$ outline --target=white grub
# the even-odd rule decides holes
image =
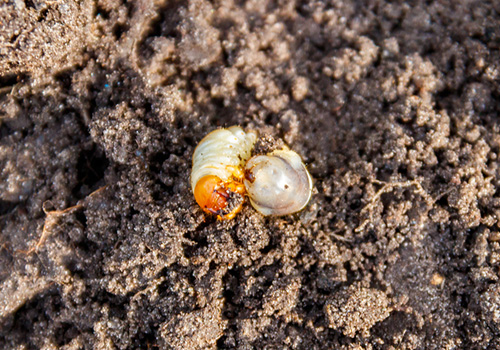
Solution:
[[[206,213],[215,214],[219,220],[231,220],[242,209],[244,202],[245,188],[243,184],[243,168],[246,161],[250,156],[257,136],[254,132],[245,133],[239,126],[234,126],[227,129],[218,129],[207,135],[199,144],[195,150],[193,157],[193,163],[191,175],[191,186],[196,201]]]
[[[303,209],[310,200],[312,191],[312,179],[299,155],[286,147],[280,150],[276,150],[265,155],[258,155],[250,158],[257,136],[254,131],[246,132],[237,125],[226,129],[219,129],[212,132],[202,139],[194,152],[191,176],[191,185],[196,201],[205,212],[217,215],[220,220],[228,220],[233,218],[241,209],[244,203],[245,195],[249,198],[251,205],[263,215],[271,215],[278,216],[291,214]]]
[[[274,215],[278,216],[291,214],[301,210],[306,206],[311,197],[313,183],[310,175],[300,157],[296,152],[287,148],[274,151],[266,155],[261,155],[253,157],[246,163],[244,184],[252,206],[263,215]]]
[[[227,182],[233,175],[234,171],[242,170],[246,161],[251,155],[252,150],[257,137],[256,133],[252,132],[245,133],[241,127],[237,126],[233,126],[226,129],[217,129],[210,133],[202,139],[196,148],[193,157],[193,162],[191,176],[191,185],[193,192],[200,178],[205,176],[212,175],[219,177],[222,181]]]

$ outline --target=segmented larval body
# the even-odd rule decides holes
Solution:
[[[245,133],[238,125],[225,129],[219,129],[212,132],[202,139],[196,148],[193,157],[193,163],[191,175],[191,185],[196,201],[205,212],[215,214],[221,219],[232,219],[241,209],[244,201],[245,189],[243,182],[245,164],[251,154],[257,135],[252,132]]]
[[[276,150],[266,155],[258,155],[253,157],[246,163],[244,185],[252,206],[263,215],[274,215],[278,216],[291,214],[302,210],[307,204],[311,197],[313,185],[312,179],[301,159],[297,153],[285,147],[280,150]]]

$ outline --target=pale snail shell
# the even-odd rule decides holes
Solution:
[[[310,200],[312,189],[312,180],[310,175],[298,154],[287,148],[271,152],[266,155],[258,155],[248,159],[254,146],[257,136],[254,132],[244,132],[239,126],[234,126],[227,129],[219,129],[212,132],[202,139],[195,150],[193,157],[193,165],[191,175],[191,186],[197,202],[205,212],[215,214],[220,219],[231,219],[240,211],[243,205],[245,193],[249,198],[251,205],[263,215],[285,215],[297,212],[304,208]]]
[[[286,149],[273,151],[267,155],[261,155],[253,157],[246,163],[245,170],[246,175],[244,182],[249,199],[252,206],[263,215],[285,215],[297,212],[304,208],[311,198],[313,182],[310,175],[298,154],[292,150]]]

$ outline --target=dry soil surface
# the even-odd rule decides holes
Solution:
[[[500,1],[402,1],[226,0],[158,1],[86,0],[78,1],[10,0],[0,4],[0,349],[500,349]],[[238,124],[261,135],[255,152],[263,152],[284,143],[302,155],[315,181],[312,202],[300,213],[282,217],[262,217],[248,203],[234,220],[220,222],[202,212],[193,199],[189,183],[193,150],[204,135],[216,128]]]

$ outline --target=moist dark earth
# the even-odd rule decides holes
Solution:
[[[0,349],[500,349],[500,1],[334,1],[252,0],[135,1],[105,0],[60,1],[16,0],[0,4]],[[189,183],[192,154],[198,142],[210,131],[235,124],[260,133],[254,153],[262,153],[285,144],[301,155],[315,181],[311,202],[301,213],[280,217],[263,217],[248,204],[233,220],[221,221],[203,213],[194,200]]]

